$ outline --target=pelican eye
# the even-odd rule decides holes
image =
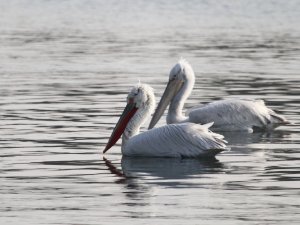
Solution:
[[[139,93],[140,89],[138,89],[137,92],[134,93],[134,96],[137,96]]]
[[[171,79],[171,80],[175,80],[177,78],[177,74],[174,74]]]

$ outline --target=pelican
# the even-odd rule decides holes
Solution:
[[[157,157],[179,157],[183,158],[187,157],[213,157],[220,152],[226,149],[226,142],[221,135],[211,132],[208,128],[213,124],[198,125],[200,124],[187,123],[167,125],[154,129],[139,134],[140,127],[149,117],[154,110],[155,106],[155,99],[152,88],[145,84],[139,84],[131,89],[127,97],[127,105],[114,129],[110,138],[103,152],[104,153],[114,145],[122,135],[122,143],[121,150],[123,155],[128,156]]]
[[[167,124],[187,122],[205,124],[211,122],[215,122],[211,128],[211,130],[218,132],[223,131],[245,131],[251,133],[257,130],[271,130],[283,124],[287,124],[289,123],[283,116],[279,115],[265,105],[264,100],[237,99],[221,100],[199,106],[193,107],[188,113],[186,117],[182,111],[185,101],[190,95],[194,85],[195,79],[194,71],[189,63],[185,59],[180,59],[176,65],[171,70],[169,76],[169,81],[161,99],[149,125],[149,129],[153,128],[158,121],[169,104],[170,104],[167,116]]]

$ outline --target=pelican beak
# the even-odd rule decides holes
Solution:
[[[152,129],[156,124],[159,120],[167,107],[170,103],[173,98],[178,92],[182,86],[183,85],[183,81],[174,79],[169,81],[161,99],[153,116],[149,125],[148,129]]]
[[[118,141],[125,129],[128,123],[132,117],[133,117],[137,110],[138,109],[133,101],[133,99],[129,99],[129,101],[122,114],[112,133],[106,146],[102,153],[104,153],[108,150]]]

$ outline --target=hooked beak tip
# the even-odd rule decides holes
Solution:
[[[155,125],[151,124],[148,126],[148,130],[152,129],[154,126]]]
[[[107,152],[109,149],[110,148],[105,147],[104,151],[103,149],[103,154]]]

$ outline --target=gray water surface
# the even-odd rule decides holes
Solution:
[[[299,206],[300,182],[300,118],[299,114],[300,100],[300,0],[282,1],[278,0],[204,1],[156,1],[52,0],[0,0],[0,161],[0,224],[223,224],[300,224]],[[215,161],[205,161],[197,159],[146,159],[122,158],[119,143],[103,157],[102,151],[125,104],[126,95],[133,85],[141,81],[153,87],[159,100],[167,82],[169,71],[181,56],[186,58],[194,68],[196,75],[196,86],[184,107],[189,108],[196,104],[229,98],[258,98],[293,122],[294,126],[284,126],[271,133],[224,133],[232,150],[217,156]],[[164,116],[157,125],[165,124]],[[142,130],[148,126],[149,120]]]

